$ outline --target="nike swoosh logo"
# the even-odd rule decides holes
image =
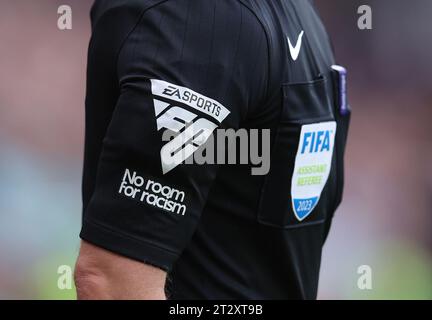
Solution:
[[[293,46],[288,36],[287,35],[287,39],[288,41],[290,54],[293,60],[295,61],[297,60],[300,53],[301,48],[302,44],[302,40],[304,33],[304,31],[302,30],[297,40],[297,42],[295,46]]]

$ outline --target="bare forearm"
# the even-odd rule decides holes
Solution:
[[[166,276],[165,272],[157,268],[116,255],[94,246],[87,243],[83,243],[76,266],[75,273],[75,282],[77,289],[77,296],[79,300],[133,300],[137,299],[142,300],[165,300],[164,286]]]
[[[164,288],[156,287],[143,286],[135,283],[121,282],[111,279],[107,279],[96,276],[89,276],[81,278],[76,277],[77,297],[80,300],[165,300]]]

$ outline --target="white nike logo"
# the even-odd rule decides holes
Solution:
[[[297,60],[300,53],[301,48],[302,44],[302,38],[304,34],[304,31],[302,30],[299,36],[296,44],[295,47],[292,44],[288,36],[287,35],[287,39],[288,41],[290,54],[293,60],[295,61]]]

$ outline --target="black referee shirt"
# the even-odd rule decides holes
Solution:
[[[83,185],[83,216],[82,239],[118,254],[162,268],[169,273],[166,292],[173,299],[316,299],[322,247],[334,212],[341,200],[343,180],[343,153],[349,117],[339,114],[331,66],[335,63],[327,34],[310,0],[97,0],[91,9],[92,36],[89,48],[86,107],[86,131]],[[271,166],[268,175],[253,176],[248,165],[192,165],[182,161],[199,148],[195,142],[183,148],[177,138],[191,133],[191,124],[209,136],[215,129],[271,129]],[[166,132],[173,133],[173,140],[163,140]],[[179,145],[187,155],[175,154]]]

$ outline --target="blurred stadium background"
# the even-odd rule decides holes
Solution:
[[[354,114],[347,153],[345,197],[324,250],[319,299],[432,299],[432,90],[431,86],[432,64],[432,0],[370,0],[366,1],[336,0],[316,0],[333,40],[339,63],[348,66],[350,73],[350,98]],[[74,299],[74,290],[58,290],[57,285],[57,268],[61,265],[73,265],[78,250],[81,213],[80,186],[82,157],[86,54],[90,30],[88,15],[92,1],[17,0],[13,1],[0,0],[0,299]],[[368,3],[373,9],[373,31],[360,31],[357,27],[357,7]],[[57,8],[62,4],[71,5],[73,12],[73,30],[61,31],[57,28]],[[368,264],[373,270],[373,289],[362,291],[357,288],[357,267]]]

